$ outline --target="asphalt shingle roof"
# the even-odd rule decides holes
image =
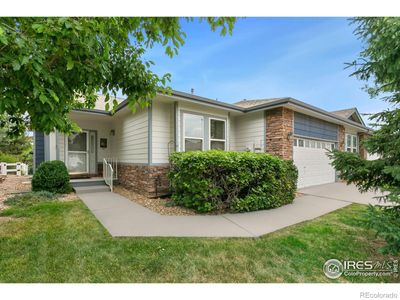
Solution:
[[[245,99],[242,100],[233,104],[223,102],[183,92],[173,90],[172,93],[167,96],[190,100],[191,101],[201,102],[206,104],[210,104],[227,109],[244,113],[263,109],[267,109],[276,106],[290,104],[308,109],[318,113],[338,120],[344,122],[369,130],[364,124],[352,119],[350,117],[354,112],[358,113],[356,108],[342,110],[331,112],[324,111],[324,110],[308,104],[296,99],[289,97],[270,98],[249,100]],[[106,111],[100,107],[97,107],[93,110],[87,109],[81,109],[81,111],[91,111],[108,115],[112,115],[111,111]],[[126,99],[121,102],[122,98],[116,98],[119,103],[116,112],[127,106],[128,102]],[[99,100],[102,100],[103,96],[99,95]]]
[[[234,105],[245,108],[248,108],[260,105],[265,104],[278,100],[287,99],[283,97],[280,98],[274,98],[262,99],[258,99],[250,100],[244,99],[238,102],[234,103]]]

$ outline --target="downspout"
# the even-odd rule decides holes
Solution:
[[[148,108],[148,165],[151,165],[152,163],[152,104],[150,104],[150,106]]]
[[[174,103],[174,136],[174,148],[175,152],[179,150],[178,147],[178,134],[177,129],[178,131],[177,122],[178,104],[178,103],[176,100]]]
[[[264,143],[264,151],[266,154],[267,150],[267,129],[268,131],[267,124],[267,112],[268,111],[264,110],[264,115],[263,113],[264,118],[263,123],[264,121],[264,135],[263,139]]]

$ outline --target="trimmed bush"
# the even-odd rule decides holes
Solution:
[[[229,210],[239,212],[251,211],[274,208],[293,202],[295,196],[298,172],[292,161],[286,161],[274,156],[264,153],[256,153],[212,150],[210,151],[174,152],[170,157],[171,169],[169,175],[171,183],[173,201],[178,205],[195,209],[199,212],[222,211]]]
[[[32,191],[48,191],[54,193],[68,193],[72,191],[72,188],[69,181],[70,180],[68,172],[64,162],[55,160],[56,161],[47,161],[40,164],[38,168],[35,172],[32,179]]]

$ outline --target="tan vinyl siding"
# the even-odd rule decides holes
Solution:
[[[174,150],[174,102],[168,102],[154,101],[152,107],[152,163],[168,163],[168,154]]]
[[[65,162],[65,135],[59,132],[56,132],[56,142],[57,156],[58,160]]]
[[[230,128],[230,150],[235,151],[237,151],[236,143],[237,137],[236,139],[237,133],[236,134],[237,129],[237,125],[236,127],[237,119],[239,117],[231,117]]]
[[[348,134],[357,135],[358,133],[358,131],[357,130],[350,127],[345,126],[345,133]]]
[[[226,117],[228,116],[228,112],[225,110],[220,109],[192,103],[180,102],[179,105],[180,110],[192,111],[198,113],[206,114],[215,116]]]
[[[115,131],[115,135],[112,139],[112,149],[113,157],[117,158],[119,162],[126,163],[148,163],[148,109],[138,109],[134,114],[129,110],[118,113],[114,116],[113,125]]]
[[[265,124],[264,111],[249,113],[248,114],[231,118],[231,132],[232,136],[231,140],[232,144],[231,146],[231,150],[240,151],[246,151],[248,148],[250,151],[254,151],[254,148],[261,148],[261,151],[264,151],[265,147]]]

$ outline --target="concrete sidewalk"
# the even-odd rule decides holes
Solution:
[[[256,237],[273,232],[282,228],[315,218],[348,205],[355,199],[359,202],[369,203],[374,195],[359,196],[352,190],[350,194],[351,198],[347,198],[346,193],[342,194],[336,190],[340,189],[352,189],[340,183],[315,187],[300,190],[304,195],[295,199],[294,203],[279,208],[254,212],[234,214],[195,216],[166,216],[158,214],[116,193],[106,192],[77,194],[112,236],[116,237],[141,236],[197,237]]]

